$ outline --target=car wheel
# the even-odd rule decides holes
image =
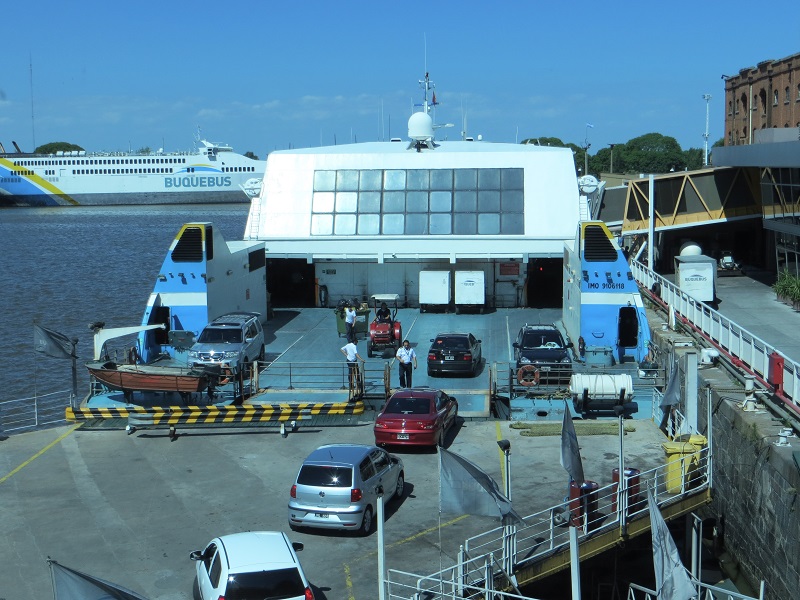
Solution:
[[[201,597],[199,588],[199,584],[198,580],[197,575],[195,575],[193,583],[193,590],[192,594],[194,600],[202,600]]]
[[[427,374],[429,377],[433,377],[435,375],[433,370],[429,368],[427,370]]]
[[[371,358],[374,356],[373,350],[371,345],[368,345],[367,352],[368,357]]]
[[[404,485],[405,485],[403,473],[401,472],[398,476],[395,493],[395,497],[398,499],[402,499],[404,492]]]
[[[361,526],[359,532],[363,537],[369,536],[372,531],[373,519],[373,515],[372,508],[368,505],[365,509]]]

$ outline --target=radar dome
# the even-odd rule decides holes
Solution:
[[[408,121],[408,135],[412,140],[421,141],[432,140],[434,133],[433,123],[430,115],[423,112],[418,112],[413,114],[412,114]]]
[[[680,247],[679,256],[698,256],[702,254],[702,250],[700,246],[697,242],[691,241],[685,241]]]

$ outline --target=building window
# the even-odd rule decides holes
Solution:
[[[778,104],[778,90],[774,90],[773,93],[773,106],[777,106]]]

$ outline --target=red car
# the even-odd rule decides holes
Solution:
[[[430,446],[443,445],[446,433],[456,421],[458,410],[457,400],[442,391],[426,387],[415,387],[401,390],[392,395],[378,415],[374,426],[375,444],[380,446],[393,445],[413,445]]]

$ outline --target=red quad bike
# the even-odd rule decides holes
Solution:
[[[396,318],[398,310],[399,294],[375,294],[370,297],[375,316],[369,327],[369,337],[367,351],[368,357],[373,357],[376,351],[383,352],[390,347],[394,353],[399,348],[402,342],[402,325]],[[385,303],[390,313],[388,318],[379,314],[381,307]]]

